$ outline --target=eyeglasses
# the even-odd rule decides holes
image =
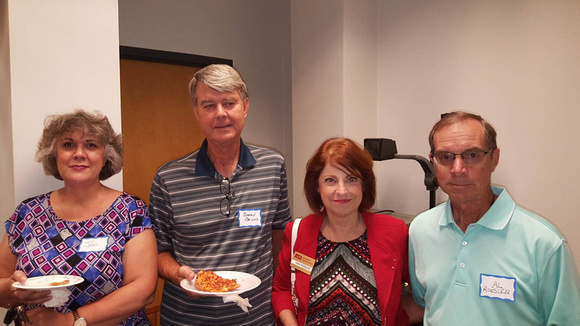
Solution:
[[[436,164],[444,166],[452,166],[457,156],[461,156],[463,162],[467,165],[474,165],[480,163],[487,153],[493,152],[493,149],[486,151],[477,149],[475,150],[468,150],[461,153],[441,152],[437,152],[430,155]]]
[[[235,198],[235,194],[231,189],[231,184],[229,179],[227,178],[223,178],[220,184],[220,190],[223,195],[226,197],[222,199],[220,203],[220,211],[223,216],[228,217],[230,216],[231,210],[231,198]]]

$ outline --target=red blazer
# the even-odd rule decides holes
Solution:
[[[408,317],[401,304],[402,281],[409,281],[408,264],[408,228],[402,220],[390,216],[371,213],[362,214],[367,229],[369,248],[377,289],[382,321],[382,325],[408,325]],[[287,224],[283,239],[283,246],[279,256],[279,261],[273,282],[272,304],[277,321],[280,311],[287,309],[295,311],[291,296],[290,262],[291,258],[291,235],[293,222]],[[300,224],[294,250],[315,259],[317,244],[317,239],[324,216],[312,214],[303,219]],[[304,325],[307,317],[309,297],[310,275],[296,270],[296,295],[298,299],[298,325]]]

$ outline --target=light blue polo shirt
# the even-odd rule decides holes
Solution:
[[[449,201],[421,214],[414,219],[410,227],[409,242],[409,258],[411,283],[415,301],[425,307],[424,325],[580,325],[580,281],[566,241],[559,233],[556,228],[544,219],[517,206],[505,188],[491,187],[498,197],[493,205],[478,222],[470,225],[464,234],[454,221]]]

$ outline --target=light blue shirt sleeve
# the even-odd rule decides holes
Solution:
[[[415,268],[415,257],[413,247],[411,241],[409,237],[409,268],[411,287],[413,295],[414,300],[419,306],[425,307],[425,299],[424,301],[425,290],[418,281]]]
[[[539,301],[540,307],[546,319],[543,325],[580,325],[580,283],[573,259],[570,252],[566,241],[563,242],[546,262],[545,267],[540,276],[539,291],[540,296]]]

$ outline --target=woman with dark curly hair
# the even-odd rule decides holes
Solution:
[[[408,268],[407,247],[408,229],[403,221],[390,216],[370,213],[376,194],[376,183],[371,155],[358,144],[348,138],[332,138],[324,141],[307,163],[304,185],[305,196],[313,213],[301,220],[297,231],[292,231],[298,220],[287,224],[284,235],[282,250],[279,255],[279,262],[273,283],[272,303],[278,323],[282,325],[409,325],[409,319],[401,301],[402,282],[408,279]],[[410,306],[412,300],[407,300]]]
[[[77,110],[70,114],[54,115],[47,118],[36,156],[47,174],[65,182],[62,188],[30,198],[19,204],[14,213],[5,223],[6,233],[0,245],[0,305],[7,308],[23,307],[30,322],[35,325],[150,325],[143,308],[153,300],[157,279],[155,238],[146,205],[138,198],[108,187],[100,183],[121,171],[123,165],[121,136],[115,133],[107,118],[100,114]],[[24,288],[32,277],[56,276],[66,274],[65,280],[79,280],[78,284],[71,285],[61,302],[55,302],[56,290],[32,290]]]

